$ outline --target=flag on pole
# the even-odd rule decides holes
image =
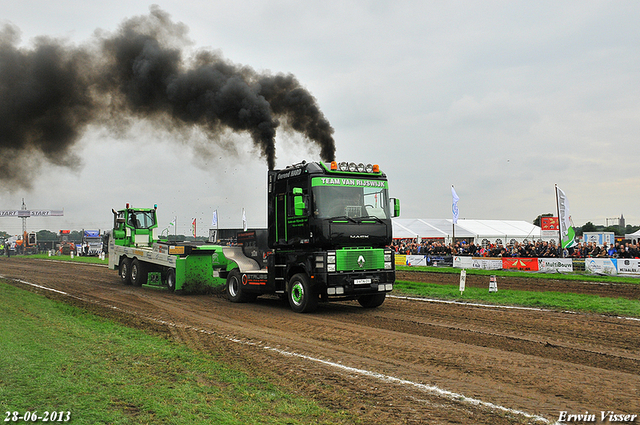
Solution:
[[[218,217],[217,210],[214,210],[213,214],[212,223],[212,227],[216,227],[217,229],[218,223]]]
[[[455,190],[453,184],[451,188],[451,189],[453,201],[452,203],[453,223],[457,224],[459,214],[459,210],[457,204],[459,200],[459,198]]]
[[[196,235],[196,218],[193,218],[192,222],[191,231],[192,229],[192,234],[195,239]]]
[[[173,221],[168,224],[171,226],[175,226],[177,220],[177,216],[175,217],[174,217]]]
[[[559,226],[562,248],[569,248],[575,245],[575,231],[573,227],[573,223],[571,217],[568,200],[565,193],[560,188],[556,186],[557,200],[559,220]]]
[[[247,229],[247,221],[246,217],[245,210],[243,207],[242,212],[242,216],[243,230],[246,231]]]

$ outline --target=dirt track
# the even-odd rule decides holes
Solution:
[[[555,422],[561,410],[573,414],[595,413],[599,420],[600,411],[640,414],[640,321],[596,315],[496,308],[395,299],[389,299],[378,309],[367,311],[354,302],[321,304],[316,314],[297,315],[275,298],[260,298],[252,304],[231,304],[221,294],[190,296],[180,296],[161,291],[122,286],[116,273],[104,267],[57,262],[0,258],[0,277],[16,279],[64,292],[59,293],[16,282],[12,283],[54,298],[63,298],[98,313],[181,341],[196,349],[211,352],[233,365],[257,372],[295,391],[314,398],[324,406],[357,414],[365,424],[491,424],[544,423],[542,419],[517,413],[522,412]],[[533,287],[541,283],[533,279],[529,284]],[[499,280],[499,288],[510,284]]]

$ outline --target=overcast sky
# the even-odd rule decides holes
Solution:
[[[403,218],[451,218],[451,184],[458,191],[460,218],[524,220],[530,222],[540,214],[555,212],[554,183],[566,192],[575,224],[600,223],[623,214],[629,224],[640,225],[640,3],[636,1],[388,1],[172,1],[154,2],[175,21],[186,25],[193,49],[213,50],[235,64],[248,66],[261,73],[292,73],[313,96],[334,129],[337,160],[376,163],[389,176],[391,196],[401,198]],[[30,191],[5,184],[0,189],[0,210],[20,209],[23,197],[29,209],[64,209],[64,217],[28,218],[28,231],[90,228],[109,229],[112,224],[111,208],[122,209],[127,202],[137,207],[158,207],[161,230],[177,215],[179,233],[189,234],[191,220],[196,217],[199,235],[207,235],[213,210],[218,210],[220,227],[241,227],[241,209],[245,208],[250,228],[266,226],[266,162],[258,156],[247,134],[228,134],[225,142],[236,152],[222,151],[206,140],[180,141],[142,121],[119,138],[96,125],[87,128],[72,150],[80,160],[76,169],[43,163]],[[37,36],[61,38],[78,45],[89,41],[97,29],[113,33],[125,19],[148,14],[152,3],[133,0],[83,1],[0,0],[0,24],[10,23],[21,30],[20,46],[28,50]],[[276,140],[277,168],[304,160],[319,160],[319,152],[300,135],[278,129]],[[21,220],[1,217],[0,229],[15,235],[21,231]]]

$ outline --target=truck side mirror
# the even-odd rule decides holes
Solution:
[[[305,214],[306,206],[302,188],[297,188],[293,188],[294,202],[294,216],[302,216]]]
[[[400,200],[396,198],[391,198],[393,210],[392,215],[392,217],[399,217],[400,215]]]

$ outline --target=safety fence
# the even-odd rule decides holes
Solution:
[[[619,275],[640,275],[640,259],[612,258],[587,258],[583,259],[563,258],[531,258],[513,257],[495,258],[460,256],[433,256],[396,254],[395,259],[396,265],[407,266],[436,266],[454,267],[462,269],[497,270],[517,270],[554,273],[559,272],[570,272],[585,271],[596,274]]]

